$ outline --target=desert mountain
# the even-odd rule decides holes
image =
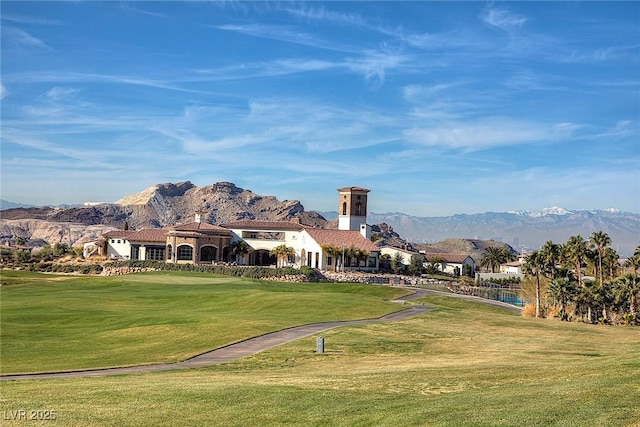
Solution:
[[[30,240],[37,239],[53,243],[80,244],[96,238],[108,229],[122,229],[126,226],[131,229],[156,228],[193,221],[194,213],[200,211],[208,213],[205,218],[207,222],[221,224],[242,219],[269,220],[288,220],[299,217],[301,223],[312,226],[323,226],[328,222],[318,214],[313,212],[305,212],[299,201],[278,201],[274,196],[261,196],[227,182],[221,182],[199,188],[189,181],[174,184],[170,183],[155,185],[139,193],[132,194],[124,197],[114,204],[105,204],[68,208],[21,208],[2,211],[0,223],[0,241],[18,237]]]

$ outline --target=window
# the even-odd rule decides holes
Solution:
[[[342,215],[346,215],[347,213],[347,203],[345,202],[343,202],[342,209]]]
[[[356,205],[356,216],[362,216],[362,204],[358,202]]]
[[[147,247],[145,251],[145,259],[148,260],[153,260],[160,261],[164,260],[165,248],[163,247]]]
[[[182,245],[177,247],[177,260],[192,260],[193,258],[193,248],[190,246],[186,245]]]

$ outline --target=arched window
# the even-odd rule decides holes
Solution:
[[[217,248],[213,246],[205,246],[201,248],[200,261],[204,262],[208,262],[215,261],[217,256]]]
[[[187,245],[181,245],[177,247],[177,260],[193,260],[193,249],[191,246]]]
[[[362,216],[362,205],[359,201],[356,205],[356,216]]]
[[[347,213],[347,203],[345,202],[343,202],[342,209],[342,215],[346,215]]]

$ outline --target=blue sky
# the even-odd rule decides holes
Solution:
[[[225,180],[262,195],[300,200],[307,210],[336,210],[337,187],[362,186],[370,189],[370,211],[430,216],[512,210],[535,210],[555,205],[570,209],[611,208],[640,213],[640,2],[227,2],[1,2],[2,76],[1,198],[31,204],[80,203],[84,201],[113,201],[157,183],[187,181],[202,186]]]

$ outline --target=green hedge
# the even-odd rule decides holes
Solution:
[[[273,268],[250,266],[245,267],[235,266],[209,265],[179,264],[160,262],[162,261],[149,261],[133,260],[131,261],[117,261],[105,263],[105,267],[153,268],[162,271],[185,271],[209,273],[240,277],[257,279],[266,278],[276,278],[294,275],[301,275],[306,277],[308,281],[313,281],[317,280],[315,272],[312,268],[304,266],[298,269],[292,267],[278,268]]]
[[[43,262],[39,263],[35,263],[27,265],[27,270],[32,271],[60,273],[68,273],[91,274],[99,274],[103,271],[103,266],[98,264],[64,264],[49,262]]]

